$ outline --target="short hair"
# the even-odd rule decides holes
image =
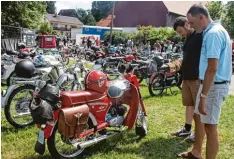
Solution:
[[[181,17],[183,16],[176,18],[176,19],[173,26],[173,27],[176,32],[177,27],[180,27],[178,26],[183,27],[184,27],[186,22],[188,22],[187,18],[185,17]]]
[[[204,5],[200,4],[195,4],[188,10],[187,14],[191,14],[193,16],[199,16],[197,15],[202,14],[208,18],[210,18],[210,15],[208,10]]]

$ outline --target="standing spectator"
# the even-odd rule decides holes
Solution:
[[[206,159],[215,159],[218,152],[219,146],[219,139],[218,130],[217,130],[221,113],[222,104],[229,91],[229,84],[231,80],[232,71],[231,67],[231,42],[228,33],[219,21],[213,21],[206,7],[200,4],[196,4],[191,7],[187,13],[187,17],[190,25],[198,32],[203,32],[203,39],[202,48],[199,67],[199,72],[200,86],[197,97],[196,101],[195,110],[195,143],[191,152],[187,152],[180,154],[181,157],[186,158],[202,158],[202,145],[205,133],[207,137],[206,148]]]
[[[145,53],[148,57],[149,56],[151,52],[151,48],[150,41],[148,41],[148,42],[145,47],[146,47]]]
[[[155,49],[156,53],[160,53],[161,51],[161,46],[159,42],[159,40],[157,40],[155,44]]]
[[[67,46],[67,38],[65,36],[63,39],[64,46]]]
[[[183,49],[182,73],[182,78],[183,82],[182,87],[182,102],[185,107],[186,105],[185,121],[185,125],[179,130],[172,134],[173,136],[182,137],[186,137],[190,135],[189,140],[194,141],[194,136],[192,132],[191,133],[192,124],[194,113],[194,109],[196,101],[196,98],[199,87],[199,63],[201,50],[202,42],[202,34],[200,33],[196,33],[194,29],[191,28],[186,17],[178,17],[175,21],[173,28],[179,35],[186,38],[185,45]]]
[[[96,45],[96,46],[100,46],[100,41],[98,37],[97,37],[95,41]]]
[[[90,35],[87,40],[87,44],[88,48],[91,48],[92,40],[91,42]]]

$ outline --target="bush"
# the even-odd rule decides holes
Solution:
[[[138,28],[139,32],[135,33],[125,33],[118,31],[113,31],[113,35],[112,40],[113,38],[113,44],[117,45],[121,43],[125,43],[128,39],[133,39],[134,43],[141,43],[139,42],[147,43],[149,40],[152,46],[156,41],[157,40],[163,40],[163,41],[168,39],[175,42],[181,41],[182,39],[181,37],[177,35],[175,31],[171,28],[164,28],[162,27],[158,28],[150,26],[138,26]],[[104,36],[104,40],[107,41],[109,41],[110,36],[110,32],[107,32]]]

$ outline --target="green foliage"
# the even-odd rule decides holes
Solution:
[[[113,43],[116,44],[123,43],[127,41],[129,39],[133,39],[135,43],[139,43],[142,42],[147,43],[145,42],[150,41],[151,44],[153,44],[157,41],[155,40],[166,40],[168,39],[173,41],[176,42],[180,41],[181,39],[176,33],[173,29],[169,28],[162,28],[164,27],[157,28],[150,26],[139,26],[138,28],[139,32],[135,33],[131,33],[113,32]],[[104,40],[109,41],[110,32],[107,32],[104,37]]]
[[[112,9],[113,3],[113,1],[93,1],[92,4],[92,8],[91,10],[92,14],[97,22],[101,20],[101,19],[106,17],[111,9]]]
[[[85,25],[95,26],[96,24],[96,22],[94,17],[91,13],[87,13],[89,14],[85,17],[84,22]]]
[[[55,14],[56,10],[56,9],[55,5],[56,1],[46,1],[47,7],[46,9],[47,13],[51,14]]]
[[[234,1],[231,1],[227,3],[225,7],[224,14],[223,19],[222,17],[222,22],[224,26],[227,30],[229,34],[233,39],[234,37]]]
[[[1,4],[1,14],[2,12],[1,19],[1,23],[4,25],[18,26],[26,28],[35,29],[37,28],[41,21],[43,21],[43,16],[45,15],[46,11],[46,2],[40,1],[2,1]]]
[[[87,15],[87,11],[81,8],[79,8],[76,10],[78,17],[78,18],[83,24]]]
[[[211,1],[213,2],[209,2],[207,6],[207,8],[209,11],[210,15],[213,20],[217,20],[221,18],[222,11],[223,7],[223,5],[221,1]]]
[[[42,33],[43,34],[47,32],[50,34],[54,33],[53,32],[53,28],[50,24],[46,22],[42,22],[40,25],[38,32]]]

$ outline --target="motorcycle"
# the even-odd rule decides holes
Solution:
[[[40,154],[43,155],[45,151],[45,141],[47,138],[47,143],[48,149],[52,157],[57,159],[66,158],[74,158],[82,154],[85,149],[102,141],[120,134],[126,130],[130,130],[134,128],[137,135],[143,137],[148,134],[147,126],[145,106],[143,102],[139,88],[139,84],[135,75],[128,73],[123,76],[123,78],[108,84],[106,75],[100,71],[94,70],[87,74],[85,81],[85,90],[68,92],[60,91],[45,91],[51,89],[46,89],[35,94],[31,107],[31,113],[39,129],[38,139],[35,145],[35,151]],[[128,105],[129,109],[125,106],[123,104]],[[42,110],[42,114],[38,113]],[[57,90],[55,87],[53,90]]]
[[[31,52],[30,53],[14,51],[5,51],[7,52],[3,54],[1,58],[1,83],[4,84],[6,83],[8,87],[9,86],[12,84],[11,77],[15,77],[15,71],[14,73],[15,64],[20,61],[23,60],[27,59],[30,60],[35,57],[35,50],[31,50]]]
[[[171,88],[176,86],[177,87],[181,90],[182,77],[181,66],[181,60],[179,60],[177,61],[165,64],[162,64],[158,71],[152,74],[149,81],[148,89],[151,96],[157,96],[162,95],[165,89],[170,89],[170,90],[172,94]]]
[[[38,83],[46,82],[52,84],[54,83],[49,76],[53,73],[53,66],[48,65],[45,67],[37,67],[35,73],[39,75],[31,78],[13,77],[13,84],[5,90],[2,91],[2,107],[4,107],[6,119],[11,125],[17,128],[23,128],[29,126],[33,124],[31,117],[30,119],[29,105],[32,99],[32,93],[40,89],[40,84],[38,87]],[[60,74],[56,81],[56,86],[58,86],[60,90],[73,90],[84,89],[83,85],[84,81],[82,78],[79,78],[78,72],[81,72],[83,78],[84,76],[89,70],[84,67],[82,63],[78,62],[64,72],[60,68]],[[15,103],[16,100],[16,105]]]

